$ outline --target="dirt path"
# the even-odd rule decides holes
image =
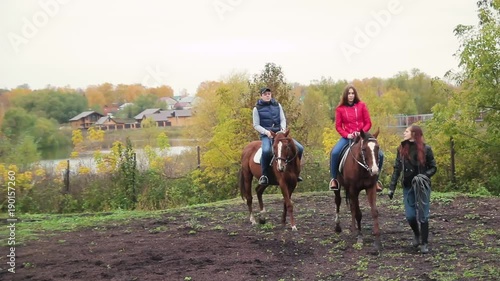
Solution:
[[[298,232],[291,232],[289,225],[284,229],[280,224],[281,200],[276,195],[265,195],[264,201],[268,210],[267,224],[252,227],[247,219],[246,205],[240,200],[211,207],[200,207],[166,212],[161,219],[138,220],[126,225],[112,225],[43,237],[37,241],[32,241],[18,249],[16,274],[5,272],[5,256],[2,260],[0,280],[234,280],[497,280],[500,273],[500,223],[499,214],[500,198],[470,198],[442,199],[432,204],[431,211],[430,254],[422,255],[409,246],[412,237],[411,232],[404,219],[401,198],[390,201],[382,196],[378,200],[384,249],[380,255],[372,255],[371,219],[364,194],[361,196],[363,219],[364,244],[360,246],[355,245],[355,238],[349,231],[350,215],[342,202],[342,223],[345,232],[335,235],[333,220],[333,194],[327,193],[296,194],[295,204]]]

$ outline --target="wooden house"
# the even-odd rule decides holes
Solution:
[[[69,120],[70,124],[73,129],[87,129],[97,122],[100,118],[104,116],[104,115],[95,111],[85,111],[72,118]]]

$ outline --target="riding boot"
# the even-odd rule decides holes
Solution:
[[[337,180],[335,179],[331,179],[331,180],[329,184],[329,189],[332,191],[338,191],[340,187],[339,188],[339,184]]]
[[[423,223],[420,223],[422,238],[421,253],[423,253],[424,254],[429,252],[428,247],[428,241],[429,227],[429,223],[427,222]]]
[[[411,245],[413,246],[411,247],[418,247],[420,243],[420,233],[418,223],[416,219],[409,221],[409,224],[413,231],[414,235],[414,237]]]

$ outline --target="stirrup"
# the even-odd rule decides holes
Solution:
[[[332,191],[336,191],[340,190],[340,186],[338,181],[335,179],[331,179],[330,183],[329,184],[329,189]],[[334,186],[334,183],[336,183],[336,186]]]
[[[382,192],[384,187],[383,186],[382,182],[379,180],[378,180],[376,184],[376,191],[378,192]]]
[[[268,177],[264,175],[263,175],[259,178],[258,182],[260,185],[264,185],[268,184]]]

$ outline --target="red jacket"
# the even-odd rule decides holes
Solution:
[[[370,116],[365,103],[360,101],[352,106],[341,105],[336,108],[335,119],[335,127],[338,132],[342,137],[347,138],[348,134],[361,131],[368,132],[371,128],[372,125]]]

